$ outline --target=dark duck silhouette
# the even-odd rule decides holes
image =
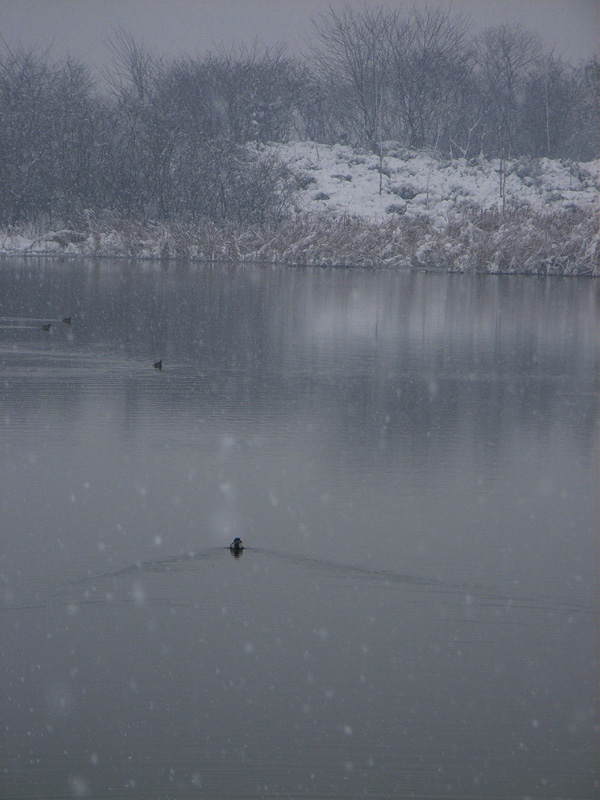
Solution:
[[[71,325],[72,321],[72,317],[70,316],[68,317],[64,317],[62,320],[62,322],[68,325]]]
[[[235,537],[233,541],[229,547],[230,551],[235,554],[239,554],[244,549],[242,541],[240,537]]]
[[[51,331],[52,327],[53,327],[51,323],[46,323],[41,326],[42,330],[47,332]]]
[[[158,370],[162,370],[162,368],[163,364],[162,359],[153,363],[153,367]]]

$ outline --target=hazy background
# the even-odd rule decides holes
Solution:
[[[283,42],[295,49],[301,48],[312,33],[311,19],[331,7],[340,8],[347,4],[359,8],[365,4],[362,0],[226,0],[0,0],[0,33],[6,44],[12,47],[19,43],[27,47],[50,48],[57,57],[67,52],[100,65],[110,57],[105,43],[114,27],[122,26],[161,52],[172,55],[195,54],[223,43],[250,42],[255,38],[269,44]],[[429,5],[466,12],[470,17],[474,32],[503,23],[520,25],[538,31],[547,46],[556,45],[555,54],[571,61],[589,58],[600,49],[600,0],[430,0]],[[391,0],[386,5],[392,7],[404,5],[408,8],[414,3]]]

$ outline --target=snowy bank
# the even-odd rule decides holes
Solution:
[[[528,210],[543,213],[598,208],[600,160],[584,163],[525,158],[502,163],[499,159],[441,159],[432,154],[410,150],[392,142],[384,143],[382,160],[375,154],[341,145],[326,146],[308,142],[271,145],[265,149],[278,155],[300,179],[299,207],[304,211],[354,215],[380,222],[391,214],[429,218],[437,227],[446,224],[450,216],[465,210],[489,211]]]
[[[231,224],[194,226],[153,224],[146,225],[117,219],[113,215],[87,216],[84,230],[69,229],[26,235],[25,230],[0,232],[0,254],[49,254],[202,260],[244,260],[300,264],[436,268],[448,270],[547,274],[600,275],[599,192],[600,160],[587,163],[560,162],[546,159],[490,160],[442,160],[431,154],[411,151],[388,142],[382,157],[345,146],[298,142],[263,146],[262,152],[282,158],[296,178],[297,188],[291,218],[274,223],[242,227]]]

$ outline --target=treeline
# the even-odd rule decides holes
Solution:
[[[375,8],[356,13],[348,9],[338,13],[332,11],[315,25],[320,47],[313,51],[321,83],[334,87],[328,101],[335,109],[333,132],[324,127],[321,135],[342,135],[342,130],[361,143],[373,143],[393,139],[413,148],[432,148],[447,156],[475,156],[513,158],[523,156],[590,160],[598,156],[600,109],[600,62],[596,59],[575,67],[545,51],[537,34],[505,25],[490,29],[473,38],[464,15],[426,8],[414,9],[408,16],[397,10]]]
[[[449,157],[542,157],[588,160],[598,156],[600,124],[600,63],[595,59],[575,67],[545,51],[535,34],[508,27],[493,28],[474,38],[464,17],[423,6],[408,13],[366,6],[362,11],[330,11],[315,22],[314,47],[300,59],[279,48],[255,47],[216,51],[197,58],[166,58],[139,43],[131,33],[118,29],[111,39],[112,62],[100,81],[93,81],[89,66],[72,58],[56,62],[48,55],[9,49],[5,44],[0,54],[0,226],[24,222],[65,223],[107,210],[124,218],[161,221],[262,223],[285,215],[295,182],[283,164],[260,153],[260,143],[304,137],[325,143],[342,142],[365,146],[385,156],[385,142],[394,140],[407,147],[426,148]]]

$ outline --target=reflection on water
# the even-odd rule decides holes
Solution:
[[[190,269],[78,261],[0,264],[1,534],[2,713],[0,795],[4,798],[47,797],[337,797],[591,798],[598,794],[597,617],[598,290],[595,282],[223,266]],[[243,557],[233,558],[227,544],[238,534],[244,539]]]

